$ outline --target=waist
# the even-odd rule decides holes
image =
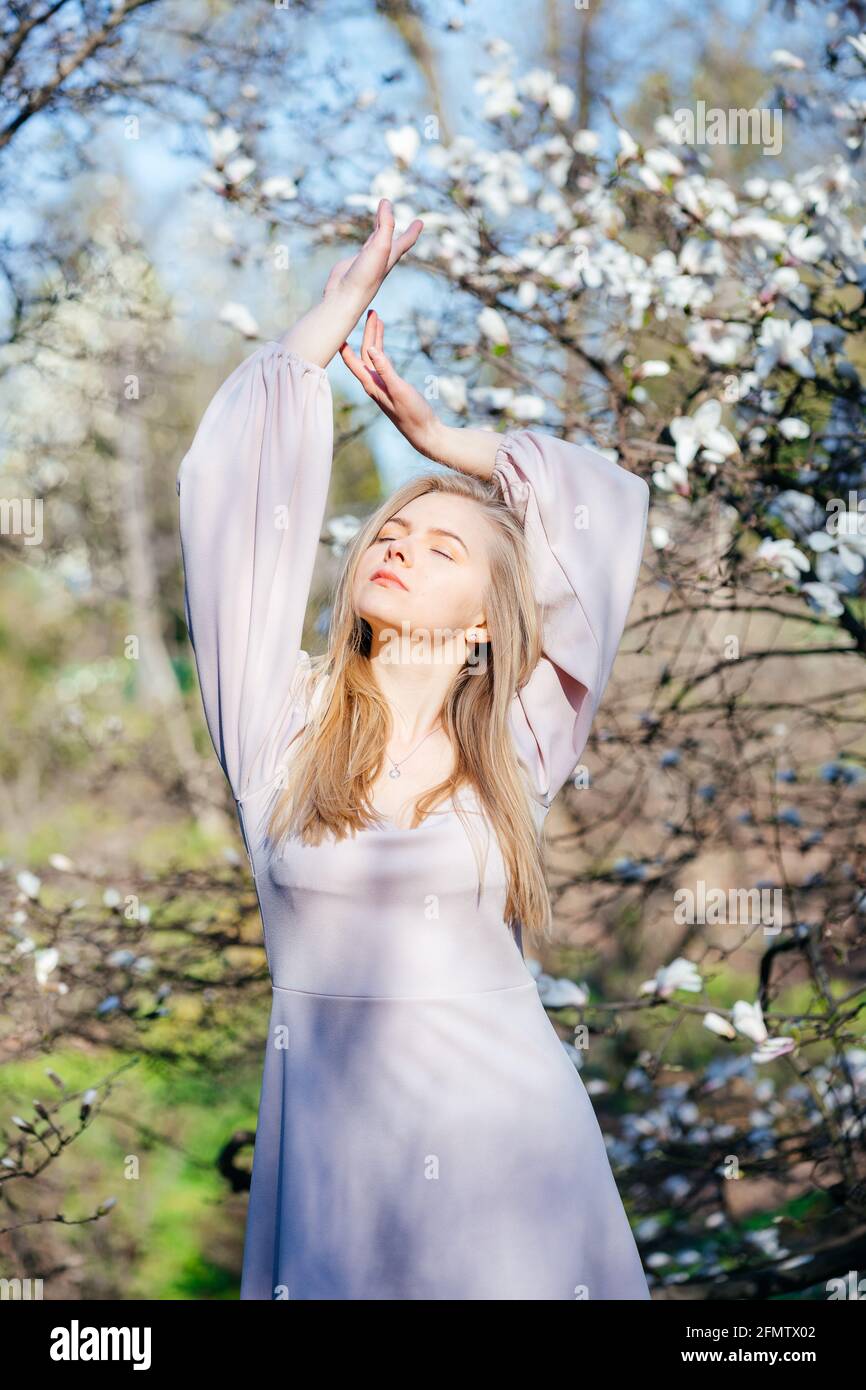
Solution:
[[[406,995],[388,994],[381,995],[371,994],[349,994],[307,990],[272,984],[274,994],[296,996],[301,999],[372,1003],[410,1003],[466,1000],[532,990],[538,991],[535,981],[528,973],[526,982],[483,990],[473,990],[444,994],[410,994]]]
[[[504,921],[491,920],[466,912],[456,921],[420,920],[418,915],[383,912],[380,916],[307,917],[269,914],[264,917],[264,937],[273,988],[329,997],[401,998],[444,997],[481,993],[534,984],[512,931]]]

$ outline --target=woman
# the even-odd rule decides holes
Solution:
[[[648,1299],[648,1288],[591,1102],[543,1007],[522,953],[521,929],[543,936],[550,920],[539,846],[545,811],[579,759],[626,620],[641,556],[648,501],[647,484],[591,450],[520,428],[507,433],[444,428],[424,400],[397,376],[384,353],[381,322],[369,314],[360,359],[345,341],[387,274],[422,231],[418,220],[396,238],[391,206],[382,199],[372,235],[358,254],[335,267],[319,303],[280,340],[265,344],[232,372],[206,411],[178,477],[188,620],[209,730],[236,800],[261,906],[273,999],[259,1110],[241,1289],[241,1299]],[[406,485],[361,529],[349,552],[334,602],[328,656],[312,661],[300,647],[304,614],[326,504],[333,443],[332,398],[325,368],[337,352],[417,450],[452,469]]]

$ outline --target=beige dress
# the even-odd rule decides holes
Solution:
[[[287,748],[314,698],[301,632],[328,491],[333,439],[332,395],[326,371],[270,341],[243,361],[217,392],[181,465],[178,480],[188,622],[209,730],[235,797],[260,901],[272,990],[243,1264],[241,1299],[374,1300],[648,1299],[648,1287],[592,1104],[546,1013],[522,955],[519,925],[504,922],[505,873],[498,847],[474,795],[462,795],[465,824],[453,803],[411,831],[391,822],[315,848],[291,841],[274,855],[265,830],[286,767]],[[494,472],[525,523],[537,595],[544,608],[544,657],[513,703],[512,736],[530,778],[539,820],[579,759],[623,631],[641,558],[648,502],[647,484],[594,451],[533,430],[515,429],[502,437]],[[467,828],[476,830],[488,852],[482,893]]]

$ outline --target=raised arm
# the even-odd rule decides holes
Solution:
[[[291,708],[293,679],[300,656],[303,622],[327,497],[332,458],[333,424],[331,387],[324,369],[291,353],[278,342],[268,342],[246,359],[224,382],[208,406],[178,473],[181,546],[184,564],[187,626],[195,655],[205,715],[214,746],[237,799],[271,777]]]
[[[419,452],[450,467],[484,478],[495,476],[504,495],[523,520],[537,599],[542,606],[543,654],[528,682],[515,694],[512,727],[518,751],[530,773],[538,800],[548,805],[579,762],[594,714],[604,692],[624,629],[641,561],[649,504],[648,484],[594,450],[530,429],[513,429],[503,436],[489,430],[444,427],[427,401],[395,371],[384,351],[382,321],[372,310],[365,325],[360,357],[345,343],[340,355],[368,393]]]
[[[361,251],[336,265],[329,278],[322,299],[279,340],[265,343],[235,369],[212,398],[179,469],[177,481],[187,623],[195,655],[207,723],[219,760],[239,801],[273,777],[300,698],[300,679],[307,659],[300,646],[305,612],[327,499],[333,448],[333,402],[326,367],[398,258],[415,242],[422,226],[417,220],[397,239],[390,204],[381,199],[373,232]]]
[[[628,617],[642,557],[650,492],[646,482],[592,449],[535,430],[515,429],[500,437],[493,471],[507,500],[523,518],[536,596],[542,607],[543,656],[514,701],[512,725],[519,754],[530,769],[536,794],[548,806],[580,760],[596,710],[606,687]]]

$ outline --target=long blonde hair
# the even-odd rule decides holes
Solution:
[[[368,795],[382,768],[391,729],[390,709],[370,669],[371,626],[356,613],[352,600],[357,566],[385,523],[408,502],[431,491],[468,498],[480,506],[491,525],[490,580],[484,602],[489,643],[482,662],[467,661],[456,674],[439,717],[456,753],[453,774],[417,799],[411,824],[416,827],[464,784],[474,789],[497,838],[508,878],[505,919],[520,924],[534,939],[548,934],[552,921],[544,874],[542,846],[526,780],[511,737],[510,712],[515,691],[527,680],[542,654],[540,619],[530,574],[522,525],[495,483],[451,472],[421,476],[400,487],[358,530],[348,550],[334,596],[327,654],[311,663],[317,691],[305,725],[296,738],[283,789],[275,803],[268,829],[273,846],[290,833],[306,844],[319,844],[329,831],[338,838],[378,822]]]

